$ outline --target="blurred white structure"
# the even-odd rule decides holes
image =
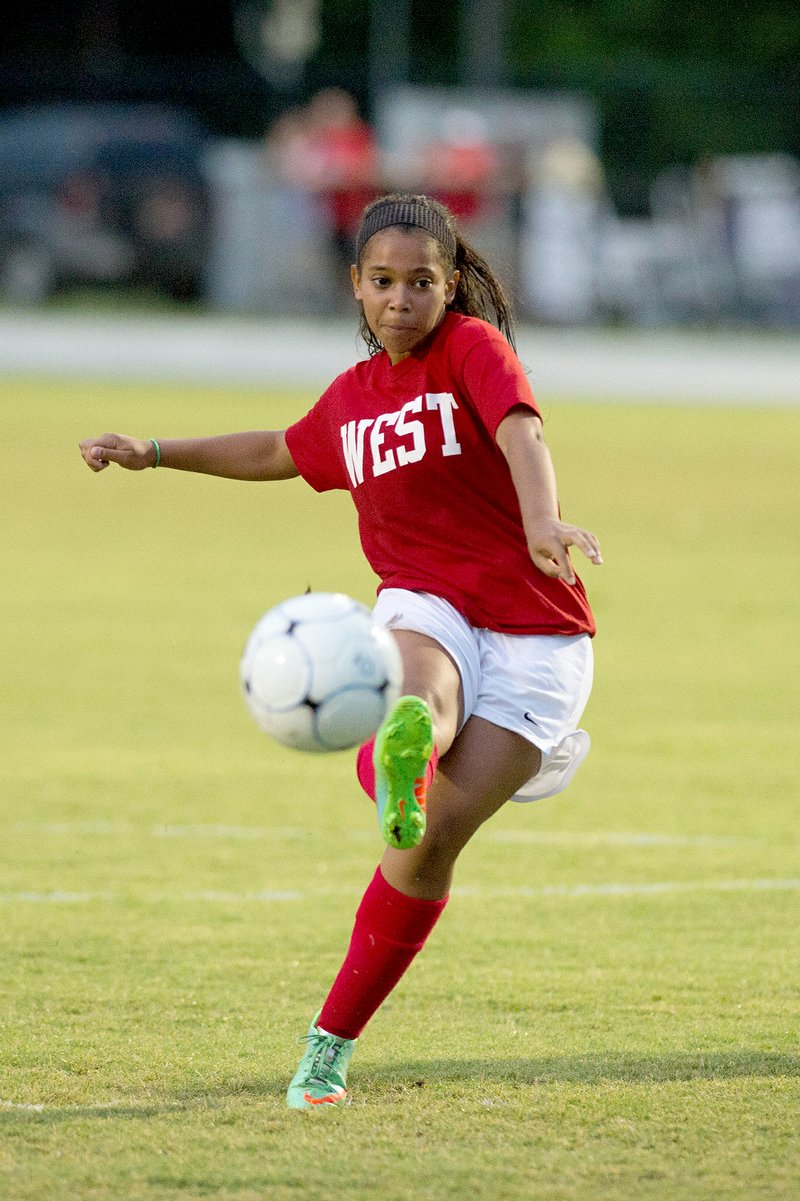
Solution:
[[[529,155],[526,187],[523,197],[519,252],[520,268],[519,293],[526,312],[550,323],[587,323],[598,316],[598,258],[606,207],[602,170],[598,157],[586,143],[575,138],[562,138]]]
[[[789,314],[800,319],[800,164],[787,156],[736,157],[718,160],[713,164],[717,193],[724,210],[726,229],[738,298],[745,311],[755,316],[762,314],[773,321]]]
[[[279,179],[265,158],[262,144],[227,139],[209,151],[206,162],[212,202],[212,242],[207,267],[206,297],[214,308],[228,312],[316,312],[331,306],[335,288],[326,267],[326,223],[313,193]]]
[[[574,139],[596,148],[599,137],[599,121],[595,105],[587,98],[569,93],[546,93],[505,90],[446,88],[424,88],[405,85],[386,89],[379,98],[375,113],[375,124],[382,145],[388,157],[406,161],[427,146],[440,140],[448,119],[454,112],[471,111],[479,116],[489,137],[496,146],[526,149],[542,148],[554,141]]]
[[[661,173],[652,187],[650,218],[621,220],[610,216],[599,245],[599,311],[641,325],[689,322],[751,322],[763,325],[790,326],[800,325],[800,164],[785,155],[712,158],[692,166],[677,166]]]

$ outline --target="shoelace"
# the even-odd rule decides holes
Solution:
[[[308,1078],[309,1083],[327,1085],[331,1073],[336,1070],[340,1053],[344,1046],[344,1040],[332,1035],[309,1034],[301,1037],[298,1041],[310,1043],[318,1042],[310,1067]]]

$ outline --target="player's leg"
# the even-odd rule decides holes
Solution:
[[[352,1042],[420,950],[444,908],[457,856],[481,824],[538,775],[542,762],[540,750],[528,741],[527,714],[523,734],[487,719],[496,712],[500,721],[516,715],[520,696],[537,712],[540,728],[547,729],[555,746],[564,745],[564,736],[574,732],[591,685],[591,649],[587,639],[554,639],[548,649],[530,642],[526,660],[522,644],[515,643],[510,661],[508,648],[494,648],[501,658],[493,673],[513,699],[513,705],[501,693],[480,702],[490,710],[485,719],[474,714],[476,695],[469,644],[456,643],[464,677],[467,712],[472,714],[442,756],[429,793],[427,834],[419,845],[406,851],[388,847],[359,909],[348,955],[323,1009],[323,1028],[352,1048]]]
[[[323,1009],[313,1021],[306,1037],[306,1050],[286,1095],[290,1108],[311,1108],[346,1101],[346,1072],[358,1033],[422,947],[444,907],[446,899],[431,901],[402,893],[387,883],[379,867],[359,904],[347,955]],[[381,826],[398,845],[424,835],[425,794],[439,755],[450,749],[463,713],[463,695],[459,673],[452,659],[433,638],[413,631],[394,631],[403,658],[405,693],[386,720],[376,744],[361,749],[358,774],[366,791],[377,801]],[[422,822],[413,820],[420,813]]]
[[[409,851],[388,847],[358,909],[348,952],[320,1014],[308,1058],[318,1064],[328,1054],[331,1058],[331,1080],[323,1072],[321,1080],[303,1078],[302,1065],[290,1089],[289,1104],[304,1108],[314,1104],[335,1103],[346,1098],[346,1084],[339,1060],[345,1056],[348,1063],[356,1038],[419,953],[445,907],[456,858],[475,831],[539,769],[540,752],[526,740],[481,718],[470,718],[440,762],[430,790],[428,828],[422,843]]]

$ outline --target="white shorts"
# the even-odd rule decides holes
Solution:
[[[413,630],[435,639],[452,658],[460,674],[464,698],[464,722],[473,714],[520,735],[542,751],[542,765],[537,772],[512,799],[523,803],[555,795],[567,787],[591,747],[589,735],[577,726],[590,695],[593,673],[592,643],[589,635],[509,635],[471,626],[451,604],[433,594],[399,589],[383,589],[373,611],[378,623],[387,628]]]

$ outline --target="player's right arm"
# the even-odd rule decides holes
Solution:
[[[93,471],[98,472],[115,463],[128,470],[141,470],[145,468],[158,466],[234,479],[257,481],[295,478],[299,474],[287,447],[284,431],[251,431],[203,438],[158,440],[158,450],[154,442],[111,433],[81,441],[79,445],[84,460]]]

